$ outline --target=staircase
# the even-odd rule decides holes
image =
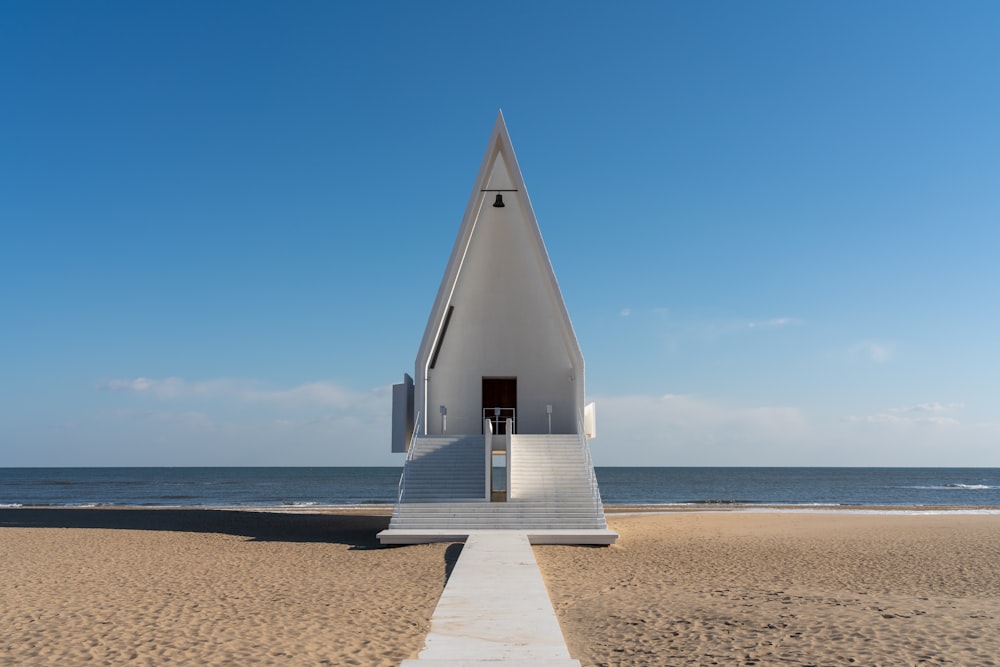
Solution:
[[[617,535],[608,528],[584,437],[575,435],[512,435],[508,462],[511,468],[508,502],[489,502],[485,500],[485,447],[482,435],[447,438],[418,438],[415,442],[416,450],[404,469],[402,500],[395,506],[389,529],[379,534],[381,543],[411,543],[463,539],[471,532],[485,530],[516,530],[527,532],[532,543],[612,544]],[[472,450],[478,450],[478,457],[472,456]]]
[[[437,436],[416,438],[413,442],[414,451],[405,464],[403,474],[401,504],[422,503],[438,503],[450,501],[483,501],[486,496],[485,481],[485,449],[483,435],[471,436]]]
[[[512,435],[510,458],[511,471],[510,494],[512,501],[523,504],[542,504],[550,506],[554,518],[587,515],[599,522],[601,528],[606,526],[600,495],[582,436],[571,434],[567,435]]]

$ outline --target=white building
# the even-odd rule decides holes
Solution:
[[[418,352],[413,377],[407,376],[393,391],[393,452],[408,453],[390,528],[379,535],[383,542],[404,543],[454,538],[480,527],[529,530],[535,542],[612,543],[616,535],[607,528],[586,440],[595,434],[595,406],[585,404],[583,358],[530,203],[503,118],[499,113]]]

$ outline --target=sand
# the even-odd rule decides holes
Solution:
[[[387,524],[386,517],[277,515],[260,513],[189,510],[21,510],[0,510],[0,665],[395,665],[419,652],[448,567],[459,548],[443,544],[381,549],[373,535]]]
[[[609,516],[609,524],[623,536],[614,547],[536,546],[535,552],[572,655],[586,665],[995,665],[1000,650],[1000,515],[882,515],[702,512]],[[313,515],[197,510],[107,510],[1,509],[0,522],[0,665],[238,664],[243,665],[396,665],[419,652],[435,605],[461,546],[444,544],[380,548],[373,534],[387,524],[387,516],[340,513]]]
[[[609,517],[609,524],[622,535],[618,545],[606,549],[536,546],[535,551],[572,655],[586,665],[1000,665],[1000,516],[747,513],[684,513],[680,514]]]

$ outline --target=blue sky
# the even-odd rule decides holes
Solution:
[[[990,2],[764,2],[508,3],[46,2],[14,0],[0,6],[0,465],[399,465],[389,450],[389,389],[411,366],[498,108],[502,108],[547,246],[588,364],[587,391],[598,404],[597,465],[1000,465],[1000,230],[1000,6]]]

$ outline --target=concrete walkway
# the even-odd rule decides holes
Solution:
[[[495,665],[500,662],[527,667],[579,667],[580,662],[571,659],[525,531],[497,530],[470,533],[431,619],[431,630],[417,659],[404,661],[401,667],[456,667],[460,665]]]

